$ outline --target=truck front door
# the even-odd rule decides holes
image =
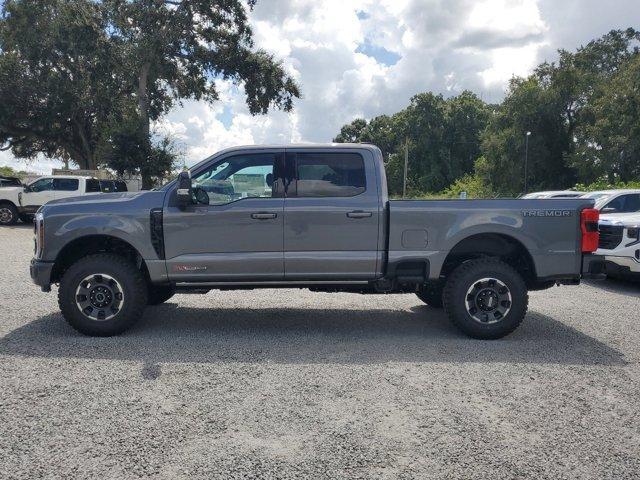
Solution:
[[[50,201],[55,199],[54,184],[54,178],[50,177],[45,177],[39,179],[27,186],[20,196],[20,202],[24,212],[27,213],[35,213],[39,207]]]
[[[196,204],[180,210],[175,201],[175,191],[168,196],[163,215],[167,271],[170,279],[177,282],[262,280],[267,281],[282,280],[284,276],[283,237],[283,219],[284,199],[280,172],[284,161],[284,151],[253,151],[231,153],[192,173],[192,184]]]
[[[368,150],[338,150],[334,148],[326,151],[298,149],[287,149],[287,178],[289,178],[285,206],[284,232],[285,276],[286,280],[361,280],[374,278],[381,264],[379,242],[379,230],[382,213],[373,157]]]

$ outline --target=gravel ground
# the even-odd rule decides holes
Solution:
[[[371,296],[311,293],[303,290],[273,290],[180,295],[161,306],[148,308],[140,324],[120,338],[96,339],[81,336],[68,327],[58,311],[54,293],[42,294],[27,277],[33,237],[28,227],[0,228],[0,478],[328,478],[640,478],[640,285],[604,281],[531,293],[530,312],[520,330],[500,341],[479,341],[465,338],[450,326],[443,313],[421,304],[414,295]]]

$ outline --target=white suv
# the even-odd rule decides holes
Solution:
[[[640,278],[640,212],[632,213],[610,214],[600,217],[599,226],[600,239],[598,249],[595,253],[604,257],[606,261],[606,271],[609,276],[616,277]]]

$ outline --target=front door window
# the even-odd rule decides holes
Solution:
[[[206,170],[192,177],[192,185],[197,203],[208,202],[209,205],[221,205],[247,198],[270,198],[278,196],[275,175],[276,154],[247,154],[227,158],[214,164]],[[202,195],[203,191],[207,195]]]

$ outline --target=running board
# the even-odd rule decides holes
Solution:
[[[298,287],[326,285],[368,285],[370,281],[257,281],[250,282],[244,281],[228,281],[224,282],[177,282],[175,285],[177,289],[184,288],[190,289],[193,288],[208,288],[231,287],[266,287],[277,288]]]

